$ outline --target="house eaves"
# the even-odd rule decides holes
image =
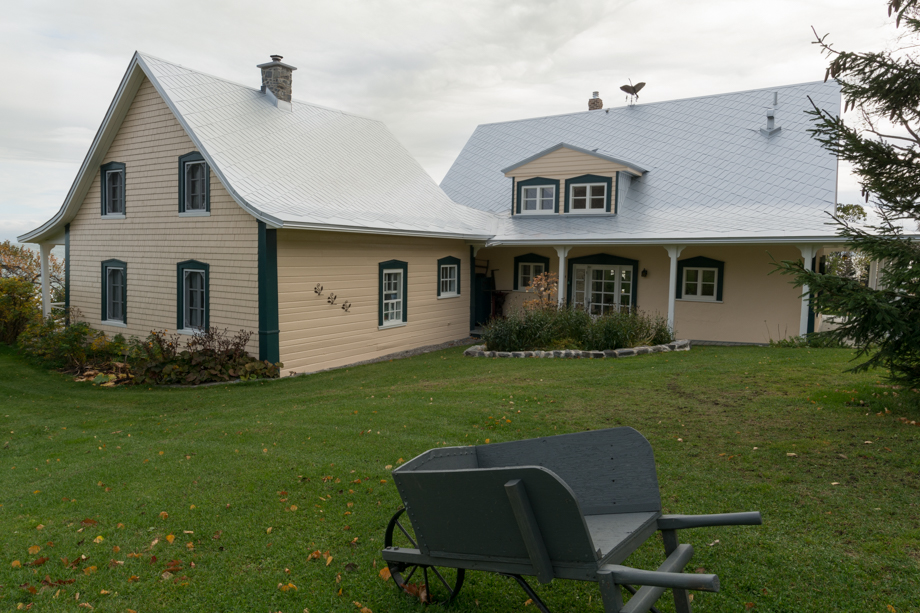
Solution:
[[[597,150],[591,150],[569,144],[562,142],[529,157],[500,171],[501,173],[506,174],[529,163],[545,156],[553,152],[564,148],[625,166],[637,176],[649,172],[647,169],[636,163],[602,153]]]

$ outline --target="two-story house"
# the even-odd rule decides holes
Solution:
[[[541,272],[558,272],[564,300],[595,313],[627,308],[666,313],[681,338],[730,342],[760,342],[809,330],[808,307],[787,279],[771,273],[771,258],[813,260],[821,246],[837,242],[823,212],[835,206],[836,160],[807,135],[809,98],[835,113],[840,104],[837,85],[814,83],[669,102],[606,109],[594,98],[588,112],[479,126],[439,187],[380,122],[293,99],[293,68],[277,56],[261,66],[261,87],[243,86],[138,52],[133,58],[61,209],[52,219],[18,240],[41,245],[43,264],[54,244],[66,248],[67,305],[100,331],[144,337],[155,328],[189,335],[209,326],[252,331],[251,352],[295,372],[313,371],[461,338],[492,314],[490,296],[505,294],[505,311],[519,307],[528,284]],[[51,309],[47,288],[43,292],[46,313]]]

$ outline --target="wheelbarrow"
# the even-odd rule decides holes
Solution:
[[[677,613],[691,612],[689,590],[718,592],[720,579],[714,574],[681,573],[694,554],[691,544],[679,544],[677,530],[710,526],[762,524],[760,512],[701,515],[663,515],[652,447],[639,432],[628,426],[497,444],[431,449],[392,471],[404,507],[395,513],[386,529],[382,555],[397,586],[427,602],[451,602],[459,593],[467,570],[494,572],[514,579],[542,613],[550,611],[524,577],[535,577],[543,585],[557,578],[598,583],[605,613],[640,613],[651,610],[667,588],[672,590]],[[655,570],[642,570],[623,565],[629,555],[658,531],[662,531],[666,560]],[[624,605],[624,589],[632,595]]]

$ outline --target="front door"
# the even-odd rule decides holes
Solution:
[[[633,273],[632,266],[616,265],[574,265],[573,270],[574,277],[573,302],[577,307],[583,308],[588,312],[594,315],[600,315],[618,311],[629,312],[632,306]]]

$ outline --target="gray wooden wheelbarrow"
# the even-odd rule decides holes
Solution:
[[[717,575],[681,573],[694,552],[690,544],[678,544],[677,530],[695,527],[762,524],[759,512],[691,516],[662,514],[654,458],[650,443],[635,429],[624,427],[481,446],[430,449],[392,472],[404,505],[392,518],[386,530],[382,555],[397,586],[427,602],[449,602],[460,592],[466,570],[490,571],[514,578],[543,613],[549,610],[523,576],[535,576],[543,584],[555,578],[598,582],[605,613],[638,613],[650,610],[666,589],[672,589],[677,613],[690,612],[688,590],[719,591]],[[627,557],[658,530],[662,531],[667,559],[654,572],[621,565]],[[625,606],[621,587],[632,594]]]

